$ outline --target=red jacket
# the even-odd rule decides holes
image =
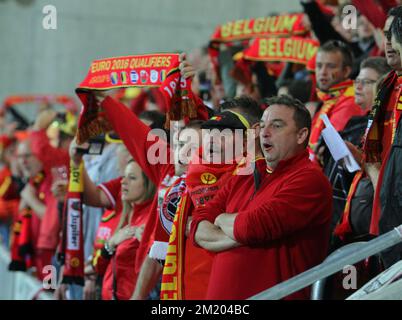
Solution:
[[[332,210],[332,192],[330,184],[321,171],[308,158],[308,152],[305,151],[290,159],[280,162],[272,174],[265,173],[259,162],[259,169],[262,173],[260,188],[254,196],[254,175],[234,176],[226,185],[205,207],[201,207],[194,212],[190,236],[193,240],[199,221],[207,220],[213,223],[216,217],[222,213],[238,213],[234,226],[234,236],[243,246],[218,253],[214,257],[206,299],[245,299],[292,277],[322,262],[326,255],[329,238],[329,228]],[[309,299],[309,288],[287,297]]]

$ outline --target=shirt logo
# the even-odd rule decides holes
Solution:
[[[202,183],[208,185],[210,185],[216,183],[217,179],[218,178],[214,175],[210,173],[203,173],[200,178]]]

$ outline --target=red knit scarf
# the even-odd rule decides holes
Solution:
[[[83,165],[82,161],[78,167],[71,161],[70,164],[70,174],[68,192],[64,205],[63,224],[64,222],[63,230],[64,264],[63,279],[63,283],[73,283],[84,286],[84,255],[82,206],[83,182]]]
[[[316,145],[321,135],[321,133],[324,128],[324,123],[322,119],[321,120],[321,115],[328,114],[330,113],[332,109],[337,103],[341,96],[345,94],[347,90],[353,88],[353,80],[347,80],[330,88],[329,92],[324,92],[317,89],[317,94],[319,98],[323,103],[321,108],[314,118],[315,121],[313,121],[310,139],[309,145],[311,150],[315,152]]]
[[[135,56],[128,56],[98,60],[93,62],[87,75],[83,82],[77,87],[76,92],[83,104],[83,108],[81,112],[78,124],[77,142],[82,143],[99,134],[112,130],[112,128],[105,115],[104,111],[97,105],[91,92],[93,90],[105,90],[118,88],[137,87],[158,87],[163,94],[168,108],[166,123],[168,124],[170,120],[187,120],[197,118],[207,119],[208,117],[205,108],[200,108],[200,101],[195,98],[191,89],[191,78],[185,79],[180,77],[179,62],[179,54],[158,54]],[[197,114],[200,112],[204,115],[201,117]]]
[[[185,233],[187,221],[192,208],[205,205],[219,190],[225,183],[235,170],[237,164],[203,164],[201,159],[202,151],[194,156],[198,157],[197,161],[192,161],[189,166],[186,177],[186,190],[180,201],[175,215],[169,242],[162,279],[161,300],[183,300],[183,289],[185,237]]]

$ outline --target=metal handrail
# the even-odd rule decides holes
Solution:
[[[311,300],[321,300],[324,295],[325,286],[327,281],[328,277],[326,277],[316,281],[312,286],[311,291]],[[341,256],[342,256],[345,251],[346,248],[360,248],[366,244],[368,242],[355,242],[346,245],[336,250],[329,255],[324,261],[324,263],[337,259]]]
[[[251,300],[279,300],[312,284],[318,280],[325,278],[341,270],[348,265],[352,265],[366,258],[376,254],[397,244],[402,242],[402,224],[393,230],[370,241],[368,241],[364,247],[350,247],[345,249],[343,256],[335,260],[324,262],[290,279],[249,298]]]

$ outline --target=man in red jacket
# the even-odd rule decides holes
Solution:
[[[332,206],[332,193],[330,184],[319,168],[310,161],[306,149],[310,132],[311,120],[308,110],[298,101],[286,96],[267,99],[268,108],[262,117],[260,134],[261,144],[267,166],[258,165],[260,180],[259,188],[255,187],[254,176],[233,176],[210,202],[196,210],[191,225],[190,237],[194,239],[195,244],[215,253],[206,299],[245,299],[292,277],[322,262],[326,255]],[[305,289],[287,297],[308,299],[310,290]]]

